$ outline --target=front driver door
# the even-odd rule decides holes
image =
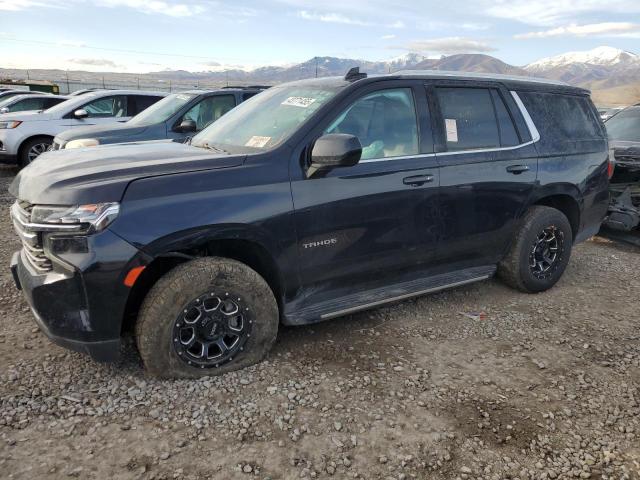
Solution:
[[[358,136],[364,149],[359,165],[337,168],[308,179],[304,175],[305,161],[294,160],[292,167],[292,191],[298,240],[300,283],[308,295],[304,303],[314,303],[398,281],[425,267],[429,262],[429,256],[434,254],[437,237],[432,216],[437,203],[438,171],[433,148],[425,91],[409,82],[399,81],[385,89],[373,86],[347,98],[317,134],[315,138],[324,133],[344,133]],[[308,149],[314,144],[311,138]]]

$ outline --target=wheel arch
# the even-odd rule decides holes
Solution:
[[[31,141],[39,138],[51,140],[53,143],[54,136],[45,134],[35,134],[27,137],[22,140],[17,150],[17,156],[18,162],[22,162],[22,157],[26,144]]]
[[[581,221],[581,206],[576,192],[570,189],[560,187],[558,188],[549,189],[536,198],[531,204],[551,207],[557,209],[565,215],[569,221],[572,230],[572,234],[574,241],[580,231]]]
[[[263,277],[271,289],[282,312],[285,285],[282,273],[269,246],[252,235],[238,235],[237,231],[233,235],[229,229],[225,234],[221,232],[200,235],[199,241],[193,241],[194,231],[185,232],[181,235],[173,235],[169,238],[156,242],[149,246],[151,260],[146,266],[131,288],[125,308],[121,329],[122,333],[132,331],[136,321],[138,312],[145,297],[159,279],[175,267],[196,258],[212,256],[232,259],[245,264],[254,270]]]

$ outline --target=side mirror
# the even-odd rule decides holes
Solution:
[[[79,109],[73,112],[74,117],[79,119],[86,118],[89,116],[88,112],[84,109]]]
[[[307,178],[311,177],[317,171],[321,169],[329,169],[339,167],[346,167],[356,165],[360,160],[362,152],[362,147],[360,141],[356,136],[348,134],[326,134],[316,140],[311,153],[311,164],[307,171]]]
[[[10,111],[8,107],[4,107],[0,108],[0,114],[9,113]]]
[[[197,125],[195,121],[190,119],[185,119],[179,124],[175,130],[179,132],[185,133],[196,132],[197,130]]]

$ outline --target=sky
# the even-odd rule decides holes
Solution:
[[[357,0],[238,0],[231,2],[208,0],[63,0],[0,0],[0,68],[60,68],[69,70],[143,72],[182,69],[192,71],[218,70],[237,67],[249,69],[267,65],[287,65],[301,62],[317,56],[333,56],[377,61],[390,59],[411,52],[433,57],[458,53],[485,53],[514,65],[524,65],[541,58],[571,51],[589,50],[603,44],[640,54],[640,0],[457,0],[453,1]]]

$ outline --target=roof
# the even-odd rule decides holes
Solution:
[[[229,87],[221,87],[213,89],[194,89],[181,91],[172,93],[192,94],[197,95],[213,93],[225,92],[227,93],[235,91],[242,91],[244,92],[254,90],[259,91],[270,87],[262,86],[248,86],[244,87],[238,86],[231,86]]]
[[[291,84],[301,84],[320,88],[325,87],[335,88],[357,83],[359,84],[363,82],[369,83],[383,80],[404,79],[433,80],[461,80],[496,81],[501,83],[510,89],[522,89],[570,92],[576,94],[588,94],[590,91],[559,81],[535,77],[508,75],[487,73],[442,71],[436,70],[404,70],[389,74],[377,75],[370,75],[364,78],[350,82],[343,77],[325,77],[289,82]]]

